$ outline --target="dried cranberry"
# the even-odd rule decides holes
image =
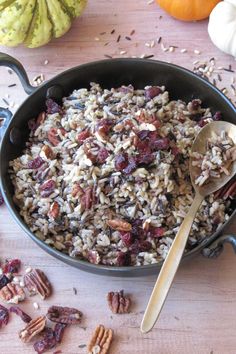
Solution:
[[[200,127],[204,127],[207,123],[207,121],[203,118],[201,118],[198,123],[198,124]]]
[[[28,122],[28,127],[31,131],[35,131],[37,128],[37,124],[35,119],[30,119]]]
[[[98,152],[96,159],[96,160],[99,164],[103,164],[106,160],[109,155],[109,154],[106,148],[101,148]]]
[[[77,140],[79,143],[83,143],[89,136],[90,138],[90,131],[86,129],[87,130],[84,130],[77,135]]]
[[[12,313],[14,313],[20,317],[25,323],[29,323],[32,319],[30,316],[23,311],[22,310],[20,307],[16,306],[11,306],[13,307],[10,307],[9,311]]]
[[[3,267],[3,273],[7,274],[8,273],[18,273],[19,270],[21,266],[21,261],[18,259],[12,259],[14,260],[7,261]]]
[[[120,232],[120,236],[123,243],[126,247],[130,247],[132,244],[134,240],[134,239],[133,235],[129,232]]]
[[[158,139],[154,142],[152,142],[152,146],[151,146],[153,150],[165,150],[169,148],[170,144],[170,140],[166,137],[164,138],[160,138]]]
[[[132,254],[138,254],[140,252],[139,245],[139,241],[137,240],[136,239],[132,245],[131,244],[130,250]]]
[[[57,323],[56,324],[54,328],[54,332],[56,341],[59,343],[61,343],[62,339],[65,329],[67,326],[67,324]]]
[[[126,153],[121,153],[115,156],[115,169],[118,171],[122,171],[128,164],[128,154]]]
[[[199,99],[193,99],[191,103],[192,105],[192,109],[194,110],[198,110],[200,108],[201,102]]]
[[[217,111],[213,116],[213,120],[215,121],[222,120],[222,113],[219,111]]]
[[[4,325],[7,325],[8,324],[9,318],[9,313],[8,309],[1,305],[0,306],[0,329],[4,323]]]
[[[41,167],[43,165],[44,161],[39,155],[38,157],[37,157],[34,159],[28,162],[28,168],[31,169],[37,169]]]
[[[55,101],[51,99],[47,99],[46,101],[47,113],[52,114],[58,113],[62,113],[62,109],[60,105],[58,105]]]
[[[147,165],[153,162],[155,158],[154,154],[150,153],[145,153],[143,154],[139,154],[136,158],[137,163],[140,164],[145,164]]]
[[[2,195],[0,190],[0,206],[4,204],[4,200]]]
[[[148,241],[140,241],[139,244],[139,252],[145,252],[149,251],[152,247],[152,244]]]
[[[153,227],[152,225],[149,229],[150,236],[156,238],[162,237],[163,236],[165,231],[164,228],[160,227]]]
[[[159,88],[161,87],[155,86],[151,86],[153,87],[150,87],[146,89],[145,90],[145,96],[147,99],[151,99],[160,94],[163,91]]]
[[[172,146],[171,149],[172,154],[176,157],[180,152],[179,148],[176,146]]]
[[[132,232],[131,230],[132,235],[133,235],[137,238],[141,239],[145,237],[145,232],[142,226],[143,222],[141,221],[143,220],[137,219],[132,222]]]
[[[119,252],[118,256],[117,257],[117,262],[118,266],[129,266],[131,263],[131,257],[130,252]]]
[[[10,282],[10,280],[6,275],[2,275],[0,278],[0,289],[1,289],[5,286]]]
[[[119,89],[118,87],[118,91],[126,94],[128,93],[132,93],[134,91],[134,87],[130,84],[128,86],[122,85]]]
[[[139,131],[137,135],[138,135],[138,137],[142,140],[147,139],[145,138],[149,137],[150,131],[148,130],[142,130],[140,131]]]
[[[98,123],[96,127],[98,132],[102,135],[107,135],[110,131],[113,125],[114,125],[114,121],[110,119],[101,119]]]
[[[128,162],[128,166],[127,164],[126,168],[123,169],[123,172],[128,175],[132,173],[137,167],[137,161],[135,157],[129,157]]]
[[[51,349],[56,346],[57,343],[56,338],[54,331],[50,328],[47,327],[44,331],[44,335],[42,339],[36,342],[35,342],[33,346],[35,351],[39,354],[41,354]]]

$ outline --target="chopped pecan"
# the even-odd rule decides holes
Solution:
[[[19,336],[21,340],[25,343],[29,342],[31,339],[44,330],[46,323],[46,318],[45,316],[41,316],[37,318],[30,321],[24,329],[20,331]]]
[[[0,298],[5,302],[9,303],[13,303],[18,304],[18,302],[23,301],[25,298],[25,293],[23,289],[17,284],[12,283],[8,283],[7,285],[3,287],[0,291]]]
[[[48,145],[44,145],[41,150],[40,155],[43,159],[53,159],[54,155],[52,148]]]
[[[54,219],[58,218],[60,211],[60,207],[58,203],[58,202],[55,201],[51,204],[50,209],[48,213],[49,218]]]
[[[66,132],[64,128],[50,128],[49,132],[48,130],[48,134],[47,136],[49,141],[53,146],[57,146],[61,141],[61,139],[59,133],[60,131],[61,135],[65,135]]]
[[[95,200],[94,189],[93,187],[89,187],[87,188],[86,188],[83,195],[81,197],[81,201],[80,199],[82,209],[85,210],[91,209],[93,204]]]
[[[65,324],[75,324],[80,323],[82,317],[82,313],[78,310],[74,308],[65,307],[57,306],[51,306],[48,310],[47,317],[53,322]]]
[[[103,325],[99,325],[96,329],[88,345],[88,350],[89,354],[107,354],[109,350],[113,336],[113,332],[112,329],[106,329]]]
[[[41,270],[37,269],[34,269],[28,273],[24,275],[24,281],[25,285],[29,292],[33,295],[38,293],[41,297],[43,300],[51,295],[51,285],[48,279],[45,274]]]
[[[107,225],[111,228],[115,230],[122,231],[124,231],[128,232],[132,230],[132,225],[129,223],[121,219],[109,219],[111,220],[107,220]]]
[[[73,198],[74,197],[79,196],[83,194],[84,192],[79,183],[80,182],[75,182],[73,185],[71,194]]]
[[[110,292],[107,294],[107,298],[108,304],[112,312],[116,314],[121,314],[128,313],[130,308],[131,302],[130,298],[124,295],[124,291],[122,290],[119,292]]]
[[[36,123],[37,127],[44,123],[44,122],[46,118],[46,114],[45,112],[41,112],[38,116],[36,120]]]

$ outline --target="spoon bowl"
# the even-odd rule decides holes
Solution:
[[[231,163],[229,170],[229,175],[222,173],[219,178],[210,177],[209,181],[201,186],[196,185],[195,181],[199,174],[199,167],[194,166],[192,165],[193,157],[191,157],[189,162],[189,167],[192,184],[195,190],[195,197],[190,208],[175,237],[160,272],[149,301],[141,325],[141,333],[147,333],[152,329],[161,311],[177,270],[183,254],[191,228],[193,222],[196,214],[204,198],[208,195],[215,192],[226,184],[236,173],[236,160]],[[219,136],[224,131],[233,141],[236,146],[236,125],[222,121],[215,121],[204,126],[197,136],[192,146],[191,155],[195,152],[198,153],[205,154],[207,150],[207,141],[215,135]]]
[[[200,153],[204,155],[206,152],[207,146],[206,141],[211,138],[215,135],[220,135],[224,131],[233,141],[236,146],[236,125],[228,122],[222,121],[215,121],[210,123],[203,127],[195,139],[193,143],[191,151],[192,153],[196,152]],[[210,182],[205,184],[201,186],[195,184],[195,181],[198,176],[199,172],[199,168],[192,165],[193,157],[190,157],[190,162],[189,166],[191,181],[194,188],[196,192],[203,196],[206,196],[215,192],[225,185],[236,173],[236,161],[233,161],[230,167],[230,172],[229,176],[223,173],[219,178],[215,178],[211,177]]]

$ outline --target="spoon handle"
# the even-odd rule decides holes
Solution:
[[[174,240],[162,267],[155,285],[148,304],[141,324],[141,332],[146,333],[150,331],[154,325],[160,313],[173,280],[177,270],[183,254],[189,234],[196,213],[204,198],[203,196],[198,193],[196,193],[195,197],[191,206],[184,220],[181,225],[179,230]]]

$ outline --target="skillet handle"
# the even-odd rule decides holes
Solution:
[[[12,116],[13,115],[11,111],[7,108],[0,107],[0,123],[1,121],[0,130],[0,141],[2,138],[3,134],[11,120]]]
[[[25,92],[30,95],[30,94],[34,92],[37,88],[32,86],[29,81],[29,79],[25,70],[21,63],[17,60],[11,56],[5,53],[1,53],[0,51],[0,66],[6,66],[12,69],[18,76],[21,82]]]
[[[215,241],[207,247],[203,249],[202,253],[203,255],[204,256],[208,258],[215,258],[219,256],[223,250],[224,248],[224,244],[226,243],[230,243],[232,246],[236,254],[236,235],[232,235],[230,234],[228,235],[223,235],[221,236]]]

